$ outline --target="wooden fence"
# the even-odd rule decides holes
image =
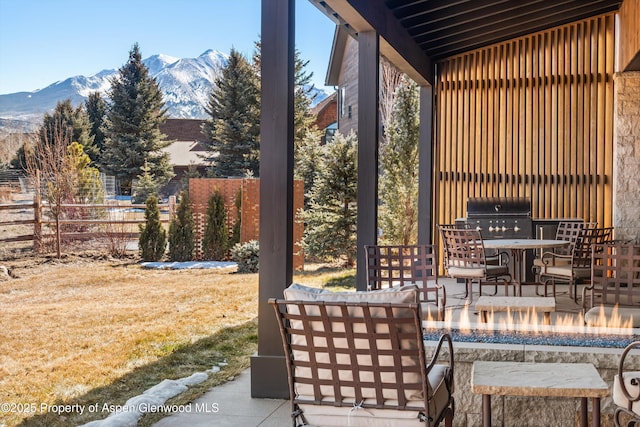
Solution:
[[[99,239],[103,238],[120,239],[137,239],[139,235],[139,225],[145,223],[144,213],[145,205],[125,203],[114,201],[113,203],[95,204],[64,204],[60,206],[61,213],[59,221],[62,241]],[[32,241],[34,249],[39,250],[55,237],[55,227],[56,223],[51,212],[52,206],[45,203],[36,195],[32,203],[26,203],[0,204],[0,219],[0,225],[5,231],[0,237],[0,243]],[[160,221],[165,225],[169,223],[175,209],[175,197],[171,197],[168,203],[158,205],[161,214]],[[27,233],[23,226],[31,226],[31,232]]]

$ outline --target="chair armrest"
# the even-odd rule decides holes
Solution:
[[[566,255],[562,254],[558,254],[554,252],[550,252],[546,251],[548,252],[543,252],[540,258],[543,264],[548,266],[550,262],[552,266],[556,264],[555,263],[556,259],[563,259],[571,261],[573,257],[574,256],[570,254]]]
[[[635,341],[628,345],[623,352],[621,356],[618,368],[618,375],[619,381],[621,388],[622,393],[629,402],[633,402],[640,401],[640,391],[634,396],[627,390],[624,380],[623,382],[623,374],[624,362],[627,355],[633,348],[640,348],[640,341]],[[631,378],[631,385],[637,385],[640,390],[640,378]]]
[[[445,341],[447,341],[448,346],[450,375],[453,379],[454,361],[453,346],[451,337],[445,333],[440,338],[436,347],[434,351],[431,359],[426,368],[426,373],[428,374],[436,363],[438,358],[440,354],[441,349]]]
[[[588,310],[594,306],[595,292],[595,285],[590,281],[582,290],[582,312],[584,316]],[[589,290],[589,304],[587,308],[586,301],[587,295],[586,295]]]

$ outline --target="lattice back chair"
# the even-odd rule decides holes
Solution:
[[[482,295],[482,286],[489,285],[494,286],[494,294],[497,293],[497,283],[502,282],[505,287],[505,295],[508,295],[508,287],[513,285],[515,294],[515,284],[512,283],[508,265],[502,264],[488,264],[482,237],[479,230],[443,227],[439,229],[446,248],[447,255],[444,267],[449,277],[465,280],[466,286],[465,297],[472,301],[472,290],[473,282],[478,282],[479,295]]]
[[[433,320],[444,320],[446,301],[446,289],[438,281],[438,249],[436,245],[366,245],[364,249],[366,253],[366,262],[369,290],[381,289],[415,283],[420,288],[420,300],[422,304],[422,315],[424,319]]]
[[[618,366],[618,371],[614,378],[612,397],[613,402],[616,406],[614,413],[614,423],[616,427],[620,427],[624,426],[629,427],[635,427],[640,426],[640,371],[637,367],[630,370],[625,370],[625,360],[632,357],[632,350],[636,351],[636,358],[638,358],[638,350],[640,350],[640,341],[634,341],[627,346],[621,355]]]
[[[431,358],[428,362],[423,340],[419,305],[414,303],[381,303],[336,301],[272,300],[280,330],[285,353],[294,426],[354,426],[437,426],[443,419],[448,427],[453,423],[453,349],[450,337],[446,334],[441,337]],[[436,362],[446,342],[448,353],[448,365]]]
[[[559,264],[568,264],[571,262],[570,257],[575,245],[585,228],[595,228],[598,224],[582,221],[560,221],[557,227],[555,237],[556,240],[561,240],[568,241],[569,245],[565,247],[555,248],[552,252],[559,255],[566,256],[566,258],[562,258],[558,257],[555,261]],[[532,268],[534,273],[538,278],[537,282],[540,282],[539,277],[541,269],[544,265],[543,259],[544,255],[543,251],[539,257],[534,258]]]
[[[569,284],[569,294],[577,303],[578,295],[577,288],[579,284],[591,278],[591,272],[593,245],[605,243],[611,239],[613,227],[603,227],[601,228],[583,228],[575,242],[573,249],[570,254],[565,255],[553,252],[545,252],[542,257],[542,264],[539,275],[540,281],[544,287],[544,295],[547,296],[548,292],[548,287],[551,286],[554,298],[556,295],[556,282]]]
[[[640,245],[619,242],[619,243],[594,244],[592,248],[592,266],[591,283],[583,289],[583,307],[585,324],[592,326],[608,326],[612,320],[619,320],[621,324],[611,326],[628,326],[636,328],[640,327]]]

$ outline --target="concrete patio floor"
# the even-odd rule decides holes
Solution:
[[[250,368],[233,380],[212,389],[191,404],[189,413],[177,413],[166,417],[153,426],[157,427],[199,426],[274,427],[291,426],[290,405],[288,400],[251,398],[251,386]],[[458,283],[454,280],[446,278],[441,280],[447,291],[447,308],[451,307],[455,316],[465,307],[466,303],[464,296],[465,291],[464,284]],[[573,315],[577,316],[580,311],[581,307],[570,298],[566,286],[558,286],[556,313],[551,314],[552,324],[556,316]],[[470,309],[471,321],[478,318],[478,313],[473,309],[473,305],[478,298],[477,289],[474,285],[473,302]],[[523,286],[523,296],[535,296],[535,286]],[[483,295],[493,292],[493,288],[483,288]],[[504,286],[499,286],[498,295],[504,295]]]

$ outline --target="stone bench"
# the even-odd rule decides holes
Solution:
[[[514,312],[519,312],[534,311],[537,313],[544,312],[544,325],[550,325],[550,313],[556,311],[556,302],[554,297],[535,297],[503,296],[481,296],[476,303],[475,307],[480,313],[480,322],[487,323],[487,314],[489,311],[498,312],[503,312],[507,311]]]

